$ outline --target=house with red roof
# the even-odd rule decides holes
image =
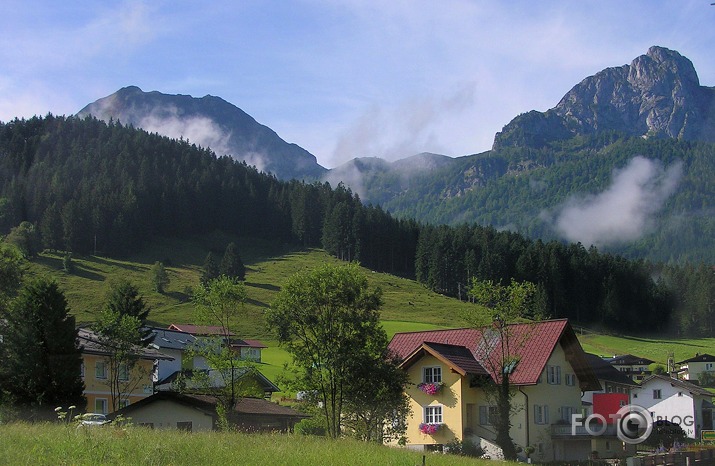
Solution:
[[[600,390],[600,384],[572,328],[565,319],[506,325],[506,331],[499,332],[489,327],[398,333],[391,340],[389,348],[401,361],[401,367],[408,372],[411,383],[407,390],[413,412],[407,421],[406,443],[410,449],[437,450],[455,440],[469,440],[485,448],[493,458],[501,452],[494,443],[496,432],[491,421],[497,413],[495,401],[484,385],[501,381],[500,371],[509,370],[511,387],[515,390],[512,402],[511,437],[524,455],[528,447],[534,448],[530,458],[542,461],[587,460],[592,451],[592,437],[579,432],[574,436],[571,427],[572,415],[581,413],[581,392]],[[508,348],[509,364],[498,361],[506,355],[504,348]]]

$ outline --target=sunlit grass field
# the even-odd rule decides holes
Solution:
[[[100,464],[123,465],[287,465],[295,466],[348,465],[396,465],[413,466],[423,464],[423,454],[403,449],[349,440],[332,441],[321,437],[303,436],[284,434],[254,434],[211,432],[188,433],[175,430],[152,430],[134,426],[126,428],[110,427],[77,428],[71,425],[18,423],[0,426],[0,465],[95,465]],[[488,461],[442,454],[426,454],[425,462],[427,466],[468,465],[483,465]]]
[[[104,305],[106,293],[117,279],[127,279],[135,284],[151,309],[149,320],[156,326],[167,326],[172,323],[191,323],[195,321],[191,300],[192,288],[198,284],[204,259],[210,250],[219,262],[228,241],[235,241],[247,269],[245,284],[249,298],[240,317],[235,323],[236,332],[243,337],[262,339],[270,348],[263,350],[263,362],[258,369],[272,380],[276,381],[291,356],[278,346],[275,337],[266,326],[264,315],[287,279],[299,270],[309,270],[327,262],[338,261],[321,250],[297,250],[260,240],[232,237],[216,233],[189,240],[169,239],[156,241],[140,253],[122,260],[93,256],[74,258],[74,273],[67,273],[62,270],[62,254],[43,254],[28,266],[28,275],[48,275],[56,280],[64,291],[72,312],[81,324],[95,321],[97,311]],[[437,294],[414,281],[365,269],[370,285],[382,289],[384,303],[381,310],[383,326],[390,338],[394,333],[466,326],[463,312],[475,309],[474,305]],[[585,350],[599,355],[630,354],[646,357],[663,364],[667,361],[668,353],[673,352],[676,362],[694,356],[696,352],[715,354],[715,338],[687,339],[668,339],[607,335],[585,332],[578,336]],[[166,265],[171,282],[162,295],[152,289],[149,270],[154,261],[161,261]]]

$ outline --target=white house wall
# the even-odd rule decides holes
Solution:
[[[695,408],[695,403],[692,395],[687,390],[676,386],[672,386],[667,380],[651,379],[646,385],[641,387],[633,393],[638,397],[632,397],[632,403],[643,407],[649,410],[656,421],[660,419],[678,423],[685,432],[687,436],[694,439],[697,435],[696,428],[699,422],[700,415]],[[653,390],[661,390],[661,399],[653,399]]]

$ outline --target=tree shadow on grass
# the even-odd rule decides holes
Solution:
[[[248,286],[267,290],[272,291],[280,291],[281,288],[279,286],[268,284],[259,283],[245,282],[245,285]]]
[[[271,307],[267,304],[261,301],[255,300],[250,298],[246,298],[246,303],[254,305],[258,307],[267,308]]]
[[[187,302],[190,300],[190,296],[188,294],[181,292],[176,291],[173,291],[169,292],[164,292],[164,295],[171,298],[176,300],[182,303]]]
[[[79,277],[95,281],[103,281],[106,279],[103,275],[96,273],[83,266],[76,264],[74,264],[71,274]]]

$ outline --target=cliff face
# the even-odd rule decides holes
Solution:
[[[631,136],[660,137],[715,142],[715,88],[700,86],[699,79],[691,61],[674,51],[661,47],[651,47],[646,54],[636,58],[631,64],[607,69],[585,79],[569,91],[555,107],[543,113],[533,111],[516,117],[495,136],[494,149],[505,147],[540,147],[551,141],[582,134],[592,134],[608,131],[617,131]]]

